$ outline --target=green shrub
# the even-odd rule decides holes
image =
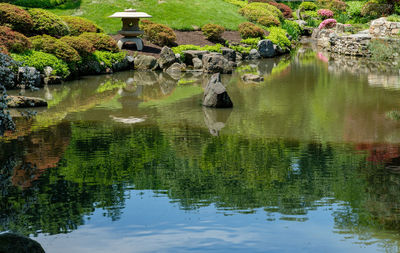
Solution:
[[[392,8],[393,6],[389,4],[381,3],[377,0],[371,0],[364,4],[363,8],[362,6],[361,15],[364,16],[371,18],[371,19],[376,18],[383,16],[387,16],[392,13],[393,9]]]
[[[274,18],[276,17],[271,16],[264,16],[260,17],[257,21],[257,23],[258,23],[266,27],[275,26],[280,26],[280,22],[279,19]]]
[[[307,22],[307,26],[312,27],[318,27],[319,25],[322,21],[318,19],[310,17],[308,17],[308,18],[304,20]]]
[[[26,11],[16,6],[10,4],[4,3],[0,3],[0,25],[4,25],[8,26],[14,30],[15,31],[25,34],[29,34],[33,26],[33,21],[29,13]]]
[[[52,8],[62,4],[66,2],[66,0],[17,0],[13,2],[15,4],[21,6],[33,8]]]
[[[64,42],[76,50],[82,58],[86,57],[95,52],[95,49],[92,42],[86,39],[80,37],[72,36],[66,36],[59,39],[63,42]]]
[[[150,24],[144,27],[144,33],[147,39],[151,42],[157,45],[162,46],[174,46],[176,43],[176,36],[174,32],[170,27],[160,24]]]
[[[239,10],[239,13],[244,16],[251,21],[256,22],[260,17],[267,16],[272,16],[278,19],[282,19],[283,15],[281,11],[277,8],[267,3],[260,3],[256,2],[247,5]]]
[[[245,47],[241,45],[233,46],[235,45],[231,45],[228,47],[242,54],[249,54],[249,53],[253,47]]]
[[[12,54],[12,58],[17,61],[22,63],[25,66],[30,66],[34,67],[43,73],[43,71],[46,66],[50,66],[53,70],[53,74],[60,76],[64,78],[70,75],[70,72],[66,63],[59,59],[54,55],[42,52],[35,51],[27,51],[22,54]]]
[[[202,30],[203,34],[208,40],[215,41],[221,41],[222,39],[222,35],[225,31],[225,28],[222,26],[215,24],[207,24],[203,26],[201,30]]]
[[[288,5],[282,3],[278,3],[273,1],[271,2],[269,2],[269,4],[274,6],[278,8],[282,13],[285,18],[292,18],[293,15],[292,10]]]
[[[94,54],[95,57],[98,62],[103,62],[107,67],[112,68],[112,65],[115,63],[122,61],[126,56],[126,52],[122,52],[114,53],[106,51],[95,51]]]
[[[243,39],[250,38],[262,38],[264,35],[264,30],[254,24],[249,22],[244,22],[246,23],[241,23],[238,27],[239,32],[241,36]]]
[[[315,3],[311,2],[302,2],[299,7],[299,9],[301,9],[307,11],[307,10],[309,11],[313,11],[317,10],[317,5]]]
[[[21,53],[31,48],[31,44],[29,40],[29,39],[22,34],[14,31],[8,27],[4,26],[0,26],[0,45],[5,46],[3,47],[7,49],[7,51],[17,53]]]
[[[44,52],[49,53],[54,55],[60,59],[68,63],[78,62],[81,58],[76,50],[70,46],[66,43],[60,40],[50,36],[46,35],[37,35],[39,36],[32,37],[30,38],[32,43],[33,49],[35,50]]]
[[[291,43],[289,39],[288,39],[286,35],[287,31],[281,28],[277,27],[271,27],[266,30],[270,32],[270,33],[267,37],[267,39],[271,40],[273,43],[279,46],[283,49],[286,49],[290,47]]]
[[[388,21],[393,22],[400,22],[400,16],[395,14],[394,15],[388,16],[387,19]]]
[[[295,40],[298,40],[299,36],[300,37],[302,30],[299,24],[294,21],[289,20],[285,20],[283,24],[282,23],[282,28],[286,30],[289,35]]]
[[[144,31],[146,28],[146,26],[150,25],[155,24],[155,23],[149,20],[143,19],[139,21],[141,22],[140,23],[139,25],[140,29]]]
[[[95,24],[91,21],[87,19],[81,17],[69,16],[62,16],[63,21],[68,25],[70,31],[70,35],[77,36],[85,32],[102,33],[105,31],[100,27]]]
[[[69,29],[65,22],[58,16],[48,11],[40,9],[30,9],[29,12],[32,18],[34,26],[32,30],[35,35],[40,35],[45,34],[56,37],[61,37],[69,34]]]
[[[346,2],[348,6],[347,11],[346,9],[348,16],[349,14],[352,18],[356,17],[360,17],[361,15],[361,11],[364,4],[364,2],[360,1],[348,1],[350,2]]]
[[[243,7],[248,4],[247,0],[224,0],[226,2],[233,4],[242,8]]]
[[[79,37],[87,40],[91,42],[96,50],[105,51],[115,52],[119,52],[119,49],[115,40],[111,37],[105,34],[99,33],[84,33],[79,36]]]
[[[325,9],[329,9],[335,12],[336,13],[342,12],[346,11],[347,5],[346,7],[346,3],[340,0],[318,0],[318,3],[320,7]]]
[[[306,19],[310,17],[315,18],[319,18],[319,16],[317,12],[318,11],[305,11],[301,13],[302,17]]]
[[[259,38],[246,38],[248,39],[243,39],[242,38],[241,43],[244,44],[252,46],[252,48],[253,48],[257,47],[258,43],[261,39]]]
[[[368,48],[371,53],[371,56],[373,60],[380,61],[391,61],[395,60],[393,56],[396,53],[400,51],[400,43],[394,41],[390,42],[384,40],[378,39],[372,39],[368,45]]]

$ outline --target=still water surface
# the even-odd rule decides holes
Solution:
[[[173,77],[164,73],[142,72],[126,72],[110,76],[90,77],[57,86],[51,86],[29,94],[46,98],[49,102],[49,109],[39,110],[36,119],[20,125],[17,132],[6,136],[0,143],[0,231],[14,231],[28,235],[41,243],[47,252],[328,252],[398,252],[400,239],[400,124],[385,118],[386,112],[400,107],[399,73],[369,70],[365,73],[348,69],[322,55],[303,49],[290,57],[243,64],[234,75],[224,76],[223,80],[234,103],[234,109],[215,110],[200,107],[203,88],[209,78],[195,74]],[[246,84],[240,81],[240,74],[256,72],[265,76],[265,82],[258,84]]]

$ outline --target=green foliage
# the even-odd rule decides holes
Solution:
[[[264,30],[254,24],[250,22],[246,22],[241,24],[240,24],[238,28],[239,28],[239,32],[241,36],[243,39],[250,38],[262,38],[264,35]]]
[[[0,46],[4,46],[7,50],[7,51],[17,53],[21,53],[31,48],[31,44],[29,40],[29,39],[22,34],[18,32],[16,32],[5,26],[0,26]]]
[[[289,20],[285,20],[283,24],[282,23],[282,28],[286,30],[289,35],[295,40],[298,40],[302,32],[302,30],[299,24],[294,21]]]
[[[350,16],[346,13],[340,13],[337,15],[335,15],[335,18],[338,23],[340,23],[345,24],[349,22],[350,18]]]
[[[400,22],[400,15],[392,14],[394,15],[391,15],[386,18],[388,20],[386,21],[395,22]]]
[[[6,3],[0,3],[0,25],[4,25],[8,26],[13,29],[13,30],[24,34],[28,34],[30,33],[33,26],[33,21],[29,13],[23,9],[13,5]]]
[[[233,4],[242,8],[248,4],[248,1],[246,0],[223,0],[226,2]]]
[[[307,26],[312,27],[318,27],[319,25],[322,21],[318,19],[309,17],[309,19],[308,17],[305,21],[307,22]]]
[[[36,67],[35,68],[42,72],[46,66],[50,66],[53,70],[53,74],[58,75],[64,78],[70,75],[70,72],[67,64],[63,61],[59,59],[55,56],[51,54],[36,51],[32,50],[33,51],[27,51],[22,54],[12,54],[12,58],[26,66]]]
[[[195,45],[180,45],[176,47],[173,47],[172,49],[175,54],[181,54],[182,56],[182,52],[188,50],[202,50],[212,52],[222,52],[221,49],[224,46],[221,44],[217,44],[212,46],[210,45],[203,46],[203,47]]]
[[[96,50],[103,51],[118,52],[120,51],[115,40],[111,37],[108,35],[100,33],[84,33],[79,36],[79,37],[87,40],[91,42]]]
[[[361,11],[364,4],[364,2],[360,1],[349,1],[345,3],[349,6],[348,7],[346,10],[347,14],[351,16],[352,18],[356,17],[360,17],[361,15]]]
[[[255,48],[253,46],[247,47],[245,47],[241,45],[236,45],[238,46],[233,45],[229,45],[229,49],[230,48],[236,51],[237,52],[244,54],[249,54],[251,50],[251,49]]]
[[[258,42],[262,39],[258,38],[248,38],[246,39],[242,39],[241,42],[243,44],[249,45],[255,48],[256,46],[257,48]]]
[[[98,62],[104,62],[105,66],[111,68],[113,64],[122,61],[126,56],[126,52],[121,52],[115,53],[104,51],[95,51],[94,54],[95,57]]]
[[[32,43],[33,49],[39,51],[52,54],[64,61],[68,63],[79,62],[81,58],[76,50],[65,42],[59,39],[57,39],[48,35],[38,35],[30,38]]]
[[[386,16],[390,15],[393,11],[393,7],[391,4],[383,3],[379,2],[379,0],[371,0],[367,2],[366,2],[362,8],[361,13],[362,16],[367,17],[371,19],[377,18],[382,16]]]
[[[319,16],[317,12],[318,11],[305,11],[300,14],[306,18],[310,17],[315,18],[319,18]]]
[[[326,9],[330,9],[331,10],[335,12],[333,13],[338,13],[346,11],[347,6],[346,3],[340,0],[316,0],[318,1],[318,5],[322,8]]]
[[[103,33],[104,31],[103,29],[95,24],[91,21],[87,19],[81,17],[71,16],[62,16],[63,21],[67,24],[70,30],[70,34],[74,36],[77,36],[83,33],[88,32],[99,33]]]
[[[117,89],[123,88],[126,87],[126,82],[121,81],[117,82],[114,82],[110,80],[101,85],[96,89],[96,93],[102,93],[107,91],[111,91]],[[105,52],[108,54],[112,54],[113,53]]]
[[[261,25],[266,27],[275,26],[280,26],[280,23],[279,19],[278,19],[271,15],[272,16],[264,16],[260,17],[257,21],[257,23],[261,24]]]
[[[153,43],[160,46],[174,46],[176,43],[176,36],[173,30],[169,27],[161,24],[157,24],[153,23],[153,24],[146,25],[144,28],[144,32],[147,39]]]
[[[251,21],[255,22],[260,18],[264,16],[272,16],[278,19],[282,19],[283,15],[281,11],[277,8],[276,7],[269,4],[265,3],[254,2],[247,5],[239,10],[239,13],[244,16]]]
[[[299,7],[299,9],[302,9],[306,11],[313,11],[317,10],[317,5],[315,3],[311,2],[302,2]]]
[[[95,49],[92,42],[84,38],[75,36],[66,36],[59,39],[63,42],[64,42],[73,48],[78,52],[81,57],[86,57],[95,52]]]
[[[203,34],[208,40],[213,41],[221,41],[222,39],[222,35],[225,31],[225,28],[219,25],[213,24],[205,24],[201,29],[203,33]]]
[[[270,33],[267,37],[267,39],[271,40],[273,43],[279,46],[283,49],[287,49],[291,46],[291,42],[290,41],[287,37],[286,35],[287,31],[284,29],[277,27],[271,27],[266,30],[270,32]]]
[[[31,9],[28,11],[31,16],[33,21],[33,25],[32,32],[37,35],[41,35],[44,34],[56,37],[61,37],[69,34],[69,29],[65,22],[58,16],[48,11],[41,9]]]
[[[62,4],[66,2],[68,0],[16,0],[12,3],[21,6],[33,8],[52,8]]]

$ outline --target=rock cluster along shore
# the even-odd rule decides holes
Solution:
[[[383,17],[371,22],[370,28],[355,34],[350,34],[346,33],[346,25],[338,23],[333,29],[314,29],[312,36],[317,42],[318,47],[324,50],[337,54],[352,56],[356,56],[367,57],[371,56],[371,52],[369,49],[369,44],[371,40],[378,39],[389,44],[400,42],[399,38],[393,36],[399,35],[400,29],[400,22],[392,22],[388,21]]]

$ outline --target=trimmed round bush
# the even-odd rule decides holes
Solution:
[[[5,25],[9,26],[15,31],[21,32],[21,33],[25,34],[29,34],[33,26],[33,21],[29,13],[23,9],[20,8],[16,6],[6,3],[0,3],[0,25]]]
[[[65,22],[58,16],[48,11],[41,9],[31,9],[27,12],[29,12],[32,18],[33,22],[33,28],[32,30],[35,35],[39,35],[46,34],[55,37],[61,37],[69,34],[69,29]]]
[[[293,15],[292,10],[288,5],[281,3],[279,3],[272,1],[267,3],[269,3],[269,4],[274,6],[278,8],[282,13],[285,18],[292,18]]]
[[[388,16],[392,11],[392,5],[388,4],[385,4],[381,3],[377,0],[371,0],[364,4],[363,8],[362,6],[361,15],[363,16],[373,18],[377,18],[381,16]]]
[[[340,0],[318,0],[318,4],[323,8],[329,9],[334,11],[337,12],[341,12],[346,11],[347,6],[346,3]]]
[[[67,63],[66,63],[59,59],[55,56],[44,52],[40,52],[32,50],[33,51],[27,51],[22,54],[12,54],[12,58],[17,61],[22,63],[25,66],[29,66],[34,67],[43,73],[45,67],[50,66],[53,70],[52,74],[60,76],[64,78],[70,75],[70,72]]]
[[[279,46],[283,49],[287,49],[291,44],[290,40],[288,39],[286,35],[287,31],[281,28],[277,27],[271,27],[267,30],[270,32],[268,36],[267,35],[267,39],[271,40],[273,43]]]
[[[30,38],[32,43],[33,49],[39,51],[52,54],[59,58],[60,59],[68,63],[71,63],[80,61],[81,59],[78,52],[72,47],[66,43],[60,40],[55,38],[48,35],[40,35]]]
[[[225,28],[222,26],[215,24],[207,24],[203,26],[201,30],[202,30],[204,37],[205,35],[207,39],[213,41],[221,41],[222,39],[222,35],[225,31]]]
[[[145,27],[149,25],[155,24],[155,23],[151,21],[146,19],[142,19],[141,21],[140,19],[140,23],[139,26],[141,30],[145,30]]]
[[[260,17],[257,21],[257,23],[258,23],[262,25],[267,27],[274,26],[280,26],[280,22],[279,19],[274,18],[276,17],[270,16],[264,16]]]
[[[95,24],[91,21],[87,19],[81,17],[69,16],[61,16],[62,20],[68,25],[70,31],[70,35],[77,36],[85,32],[103,33],[104,31],[103,29]]]
[[[326,29],[333,28],[337,23],[338,22],[334,19],[327,19],[322,22],[320,24],[318,28],[321,29]]]
[[[328,9],[319,9],[321,10],[317,10],[319,11],[317,12],[320,17],[324,19],[331,18],[332,18],[334,14],[333,11],[332,11]]]
[[[318,18],[319,16],[317,12],[318,11],[306,11],[302,12],[302,17],[306,19],[310,17],[313,18]]]
[[[250,22],[247,22],[239,24],[238,29],[240,34],[243,39],[252,38],[263,38],[264,34],[264,30],[254,24]]]
[[[14,31],[10,28],[5,26],[0,26],[0,45],[1,45],[8,51],[16,53],[21,53],[31,48],[31,44],[28,38],[22,34],[18,32]]]
[[[306,11],[308,10],[311,11],[315,11],[317,9],[317,5],[315,3],[311,2],[303,2],[299,5],[299,9],[302,9]]]
[[[87,40],[91,42],[96,50],[107,51],[114,52],[118,52],[120,51],[115,40],[111,37],[108,35],[101,33],[84,33],[79,36],[79,37]]]
[[[172,46],[176,45],[176,36],[174,32],[170,27],[160,24],[152,24],[145,26],[144,33],[148,40],[153,43],[160,46]]]
[[[50,8],[55,7],[66,2],[66,0],[17,0],[13,2],[13,3],[20,6],[35,8]]]
[[[78,52],[81,57],[86,57],[90,55],[95,52],[96,49],[94,47],[92,42],[86,39],[81,37],[71,36],[66,36],[59,39],[63,42],[67,44],[73,48]]]
[[[283,18],[283,14],[282,13],[278,8],[267,3],[262,3],[256,2],[247,5],[239,10],[239,13],[244,16],[251,21],[256,22],[260,17],[265,16],[271,16],[271,15],[278,19],[282,19]]]

